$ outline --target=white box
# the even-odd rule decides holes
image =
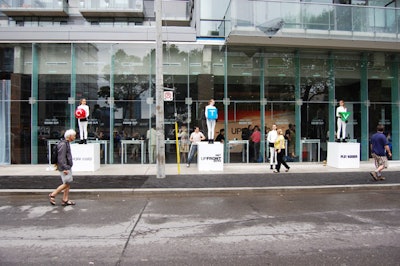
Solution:
[[[78,171],[97,171],[100,167],[100,143],[77,144],[73,143],[75,144],[71,144],[71,150],[73,161],[73,165],[72,170],[73,172]]]
[[[338,168],[360,168],[360,143],[348,143],[328,142],[328,146],[327,165]]]
[[[200,171],[206,171],[213,170],[222,171],[223,169],[223,161],[224,163],[223,156],[223,144],[219,142],[216,142],[212,144],[210,144],[207,142],[201,142],[199,143],[198,144],[198,153],[197,157],[198,161],[197,163],[199,172]]]

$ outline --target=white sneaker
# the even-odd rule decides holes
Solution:
[[[186,167],[190,167],[190,164],[186,164]]]

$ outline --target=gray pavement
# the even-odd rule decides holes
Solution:
[[[85,193],[71,195],[78,205],[65,207],[59,205],[61,198],[57,197],[57,206],[50,206],[46,194],[20,194],[8,195],[0,193],[0,266],[27,265],[161,265],[165,266],[208,265],[357,265],[369,266],[375,265],[398,266],[400,259],[400,190],[382,190],[329,192],[316,190],[258,193],[238,193],[234,195],[211,194],[207,197],[197,196],[183,197],[179,195],[143,196],[133,194]]]
[[[273,174],[266,164],[226,164],[223,171],[198,171],[194,163],[189,169],[184,166],[178,171],[177,165],[166,165],[166,179],[156,179],[156,165],[104,165],[96,172],[76,172],[70,196],[78,205],[64,207],[60,206],[61,196],[56,197],[57,206],[50,206],[47,194],[61,183],[58,172],[47,169],[48,165],[12,165],[0,167],[0,265],[3,265],[206,265],[399,265],[400,257],[399,227],[400,161],[391,161],[383,182],[374,182],[368,173],[375,168],[371,162],[362,162],[358,169],[341,169],[325,166],[321,163],[290,163],[291,171]]]
[[[268,164],[256,163],[245,164],[237,163],[225,164],[223,171],[199,171],[196,164],[192,164],[189,169],[183,164],[179,166],[175,164],[166,164],[165,168],[166,178],[162,179],[156,178],[157,168],[156,164],[124,164],[102,165],[98,171],[90,171],[74,172],[74,182],[72,186],[72,191],[79,192],[102,190],[112,192],[112,190],[141,193],[203,193],[219,191],[224,192],[250,191],[271,189],[275,190],[302,189],[339,189],[400,188],[400,161],[389,161],[389,167],[384,174],[387,180],[375,182],[368,173],[374,169],[373,161],[361,162],[359,168],[337,168],[318,163],[290,163],[290,172],[273,173],[270,169]],[[0,191],[4,193],[35,192],[49,191],[60,184],[60,179],[57,171],[50,169],[48,165],[2,165],[0,169]]]

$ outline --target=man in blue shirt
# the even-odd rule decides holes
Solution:
[[[382,175],[382,170],[388,167],[388,157],[392,156],[388,143],[387,139],[383,132],[384,132],[384,126],[380,124],[377,127],[377,131],[371,138],[371,142],[370,142],[372,157],[373,157],[376,169],[375,171],[370,172],[370,174],[375,181],[382,180],[386,180]]]

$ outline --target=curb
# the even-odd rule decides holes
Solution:
[[[276,193],[293,192],[336,192],[368,191],[379,190],[400,190],[400,184],[384,184],[374,185],[367,184],[365,185],[334,185],[312,186],[292,186],[270,187],[237,187],[215,188],[150,188],[146,189],[140,188],[128,189],[71,189],[70,192],[76,194],[106,194],[144,196],[190,196],[221,195],[236,195],[248,193],[252,194],[272,192]],[[51,192],[54,189],[0,189],[0,196],[28,194],[38,195]]]

